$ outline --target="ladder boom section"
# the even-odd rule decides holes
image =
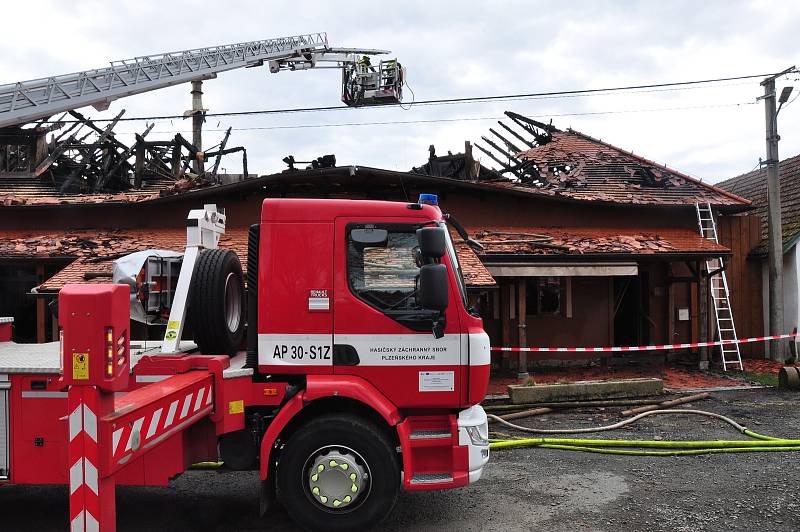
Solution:
[[[19,125],[51,116],[58,113],[90,105],[104,111],[113,100],[190,81],[213,78],[218,73],[239,68],[264,65],[264,62],[285,60],[328,51],[327,33],[314,33],[144,56],[113,62],[108,67],[80,72],[8,84],[0,85],[0,127]]]

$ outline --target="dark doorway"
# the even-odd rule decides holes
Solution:
[[[37,298],[31,295],[31,290],[60,271],[70,261],[55,261],[46,263],[25,261],[8,261],[0,264],[0,317],[14,317],[13,332],[12,340],[19,343],[31,343],[37,341]],[[45,307],[43,328],[45,341],[54,341],[52,330],[52,318],[50,310]]]
[[[648,345],[650,341],[650,328],[647,313],[649,306],[649,277],[648,272],[640,272],[638,276],[624,277],[614,277],[614,331],[613,346],[627,346]]]

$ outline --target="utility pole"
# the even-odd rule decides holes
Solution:
[[[769,320],[770,335],[785,334],[783,286],[783,272],[782,268],[783,256],[782,229],[779,174],[779,160],[778,143],[780,138],[777,131],[776,87],[775,82],[776,78],[794,70],[794,66],[785,71],[767,78],[761,83],[764,89],[766,136],[766,151],[768,212]],[[770,358],[782,362],[786,359],[786,348],[783,342],[777,341],[770,345]],[[784,94],[781,94],[781,106],[785,101]]]
[[[192,98],[192,108],[190,112],[192,116],[192,128],[193,138],[192,143],[198,149],[198,154],[192,164],[194,173],[199,176],[204,173],[204,160],[202,145],[202,125],[204,121],[206,109],[203,108],[202,99],[202,80],[196,80],[191,82],[192,88],[191,92]]]

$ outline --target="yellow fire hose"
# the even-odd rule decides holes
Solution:
[[[546,437],[511,439],[490,439],[490,448],[496,450],[526,447],[533,447],[608,454],[642,456],[671,456],[724,453],[757,452],[779,452],[800,451],[800,440],[777,438],[760,434],[750,430],[726,416],[707,411],[687,409],[675,410],[657,410],[646,412],[614,424],[599,427],[572,429],[541,429],[516,425],[490,413],[488,417],[513,429],[540,434],[570,434],[591,433],[619,429],[651,415],[681,414],[700,415],[720,420],[725,422],[753,440],[666,441],[654,440],[625,440],[558,438]]]

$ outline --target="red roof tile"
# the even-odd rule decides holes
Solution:
[[[0,232],[0,257],[15,258],[73,258],[77,259],[39,286],[40,291],[58,291],[65,283],[109,282],[108,276],[87,280],[87,274],[110,273],[113,267],[113,260],[127,254],[146,249],[160,249],[183,251],[186,237],[185,229],[171,229],[103,231],[77,231],[38,233],[27,231]],[[456,246],[467,286],[482,287],[494,285],[494,280],[475,254],[467,246]],[[233,228],[227,230],[220,240],[220,247],[234,250],[239,257],[245,272],[247,267],[247,228]]]
[[[480,255],[511,254],[561,255],[620,254],[655,255],[663,253],[689,253],[708,254],[713,253],[728,254],[729,249],[704,238],[698,233],[688,229],[672,228],[653,230],[652,229],[579,227],[575,228],[519,227],[480,227],[467,229],[471,236],[485,246]]]
[[[563,131],[551,127],[549,132],[537,139],[538,145],[518,154],[518,158],[533,164],[527,168],[539,175],[543,185],[527,185],[528,188],[541,194],[579,200],[634,204],[677,205],[693,204],[698,202],[716,205],[747,206],[750,201],[671,168],[639,156],[592,137],[571,129]],[[497,182],[495,186],[507,188],[523,188],[522,184]]]
[[[496,285],[496,281],[472,249],[462,242],[456,242],[455,249],[465,282],[467,286],[476,288],[481,287],[485,288]]]

